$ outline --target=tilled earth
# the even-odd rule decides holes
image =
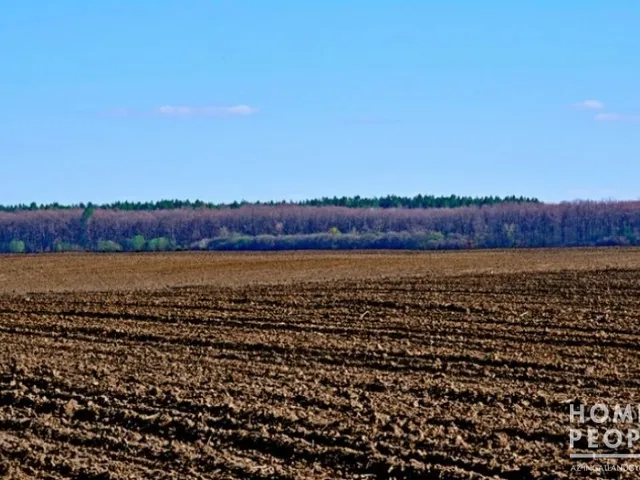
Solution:
[[[603,471],[577,472],[569,456],[570,404],[640,404],[640,269],[600,268],[490,273],[395,275],[370,278],[164,288],[127,291],[8,293],[0,294],[0,478],[187,479],[213,478],[310,479],[371,478],[496,478],[511,479],[592,477],[637,478],[638,472]],[[618,465],[634,466],[633,460],[618,460]]]

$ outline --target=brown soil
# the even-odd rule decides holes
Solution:
[[[572,472],[568,446],[569,403],[637,404],[640,381],[640,249],[581,249],[442,253],[365,253],[98,255],[0,257],[0,273],[4,293],[0,294],[0,478],[91,478],[95,479],[194,478],[330,479],[343,478],[483,478],[526,479],[583,477],[584,473]],[[604,473],[591,477],[636,478],[638,473]]]
[[[640,248],[577,248],[573,249],[483,250],[436,252],[391,252],[367,251],[345,252],[244,253],[194,252],[159,254],[70,254],[0,255],[0,292],[30,292],[127,290],[200,285],[244,285],[258,283],[288,283],[292,282],[436,275],[461,275],[477,273],[544,272],[566,270],[590,270],[608,268],[640,268]]]

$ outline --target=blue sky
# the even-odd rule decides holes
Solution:
[[[0,203],[153,200],[164,198],[198,198],[210,201],[297,199],[334,195],[435,194],[522,194],[553,202],[578,198],[640,199],[640,33],[640,2],[631,1],[385,1],[367,0],[308,2],[295,1],[193,0],[80,1],[3,0],[0,21]]]

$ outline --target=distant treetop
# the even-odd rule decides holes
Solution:
[[[197,200],[164,200],[148,202],[140,202],[120,201],[107,204],[95,205],[90,202],[70,205],[63,205],[58,203],[44,204],[39,205],[35,203],[4,206],[0,204],[0,211],[10,212],[32,210],[48,210],[91,209],[95,208],[111,210],[132,211],[144,211],[171,210],[188,208],[195,209],[213,209],[238,208],[242,206],[274,206],[285,205],[308,206],[336,206],[354,208],[407,208],[412,209],[425,208],[452,208],[468,206],[474,206],[493,205],[505,203],[541,203],[539,199],[520,196],[507,196],[503,197],[495,196],[476,197],[455,195],[445,196],[424,195],[420,194],[412,197],[389,195],[381,197],[362,197],[358,196],[348,197],[327,197],[298,201],[286,201],[250,202],[244,201],[228,203],[214,203]]]

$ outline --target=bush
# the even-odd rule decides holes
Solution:
[[[166,237],[160,237],[149,240],[147,247],[149,251],[166,251],[175,249],[175,244]]]
[[[468,248],[470,245],[468,237],[461,235],[453,235],[445,236],[436,232],[390,232],[386,233],[344,234],[337,235],[326,233],[295,235],[261,235],[253,236],[239,235],[228,238],[218,237],[207,241],[207,248],[213,250],[304,250],[315,249],[319,250],[338,249],[408,249],[415,250],[438,249],[453,249]]]
[[[146,241],[145,237],[141,235],[137,235],[127,241],[127,245],[129,250],[136,251],[143,251],[145,248],[147,242]]]
[[[96,250],[100,252],[118,252],[123,250],[122,246],[118,243],[110,240],[100,240],[97,245]]]
[[[83,248],[81,246],[68,242],[60,241],[56,241],[54,244],[54,251],[59,253],[64,252],[74,252],[83,251]]]
[[[206,238],[203,239],[199,240],[190,244],[189,244],[188,248],[192,250],[206,250],[208,247],[212,239]]]
[[[14,253],[23,253],[26,251],[26,247],[24,242],[19,240],[12,240],[9,244],[8,246],[9,252]]]

